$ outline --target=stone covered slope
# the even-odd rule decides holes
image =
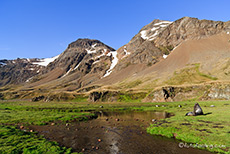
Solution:
[[[34,76],[40,73],[44,68],[44,66],[43,66],[32,64],[40,61],[40,59],[18,59],[20,58],[13,60],[0,60],[0,87],[3,86],[11,84],[15,84],[15,85],[24,83],[29,82],[30,79]]]

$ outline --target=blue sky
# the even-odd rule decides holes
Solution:
[[[155,0],[0,0],[0,59],[31,58],[37,57],[39,58],[43,58],[55,56],[64,51],[68,44],[80,38],[98,39],[116,49],[129,42],[130,40],[141,28],[155,19],[174,21],[184,16],[196,17],[200,19],[205,19],[226,21],[230,20],[230,1],[226,0]]]

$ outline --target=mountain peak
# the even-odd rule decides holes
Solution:
[[[89,48],[93,46],[95,47],[96,46],[104,46],[108,47],[111,51],[115,51],[114,49],[106,45],[100,41],[95,39],[81,38],[69,44],[68,49],[71,48],[79,48],[77,47],[84,48]]]

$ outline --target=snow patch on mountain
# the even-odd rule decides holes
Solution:
[[[156,25],[154,26],[165,24],[167,25],[173,23],[169,21],[162,21],[160,22],[159,22],[153,25]]]
[[[151,41],[155,39],[158,34],[170,24],[173,22],[167,21],[161,21],[161,22],[153,24],[151,29],[146,29],[141,31],[140,33],[142,38],[145,40]]]
[[[75,65],[75,68],[72,70],[76,70],[80,65],[82,61],[80,62],[79,63],[76,67]]]
[[[30,80],[34,77],[31,77],[25,81],[26,83],[30,81],[32,81]]]
[[[8,65],[6,63],[0,62],[0,65]]]
[[[153,35],[149,36],[148,40],[150,40],[150,41],[154,40],[157,35],[158,35],[158,31],[155,31],[155,33]]]
[[[90,50],[88,49],[86,49],[87,53],[90,54],[98,52],[97,51],[95,48],[97,44],[96,42],[95,44],[91,45],[91,48],[94,48]]]
[[[131,54],[131,53],[127,51],[127,47],[125,46],[124,45],[124,50],[125,54],[122,58],[122,59],[126,57]]]
[[[50,63],[52,62],[60,56],[61,55],[57,55],[57,56],[51,58],[47,58],[43,59],[38,62],[33,62],[33,64],[41,65],[42,66],[46,66]]]
[[[144,40],[147,40],[148,38],[146,34],[146,32],[148,31],[144,30],[140,32],[141,36]]]
[[[87,53],[90,54],[98,52],[96,50],[92,50],[86,49]]]
[[[92,44],[92,48],[95,48],[97,44],[96,42],[93,46]]]
[[[161,27],[154,27],[150,30],[153,31],[154,31],[160,28]]]
[[[165,59],[169,56],[168,55],[163,54],[163,58]]]
[[[109,55],[110,57],[112,53],[112,55],[113,59],[109,69],[108,69],[103,77],[103,78],[109,76],[112,72],[113,68],[117,65],[118,61],[117,55],[117,51],[113,51],[109,53]]]
[[[68,75],[73,69],[71,67],[67,72],[67,73],[62,76],[62,78]]]

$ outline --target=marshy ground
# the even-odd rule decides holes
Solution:
[[[189,117],[183,116],[189,111],[191,111],[195,102],[191,101],[183,102],[155,103],[103,103],[73,102],[51,102],[47,103],[43,102],[1,102],[0,105],[0,153],[70,153],[74,152],[91,153],[209,153],[209,152],[192,148],[191,145],[213,145],[213,147],[202,148],[214,152],[228,153],[230,145],[230,112],[229,114],[230,104],[228,101],[219,101],[199,102],[205,114],[206,115]],[[183,147],[179,147],[180,142],[183,142]],[[154,135],[162,135],[160,136],[152,136]]]

